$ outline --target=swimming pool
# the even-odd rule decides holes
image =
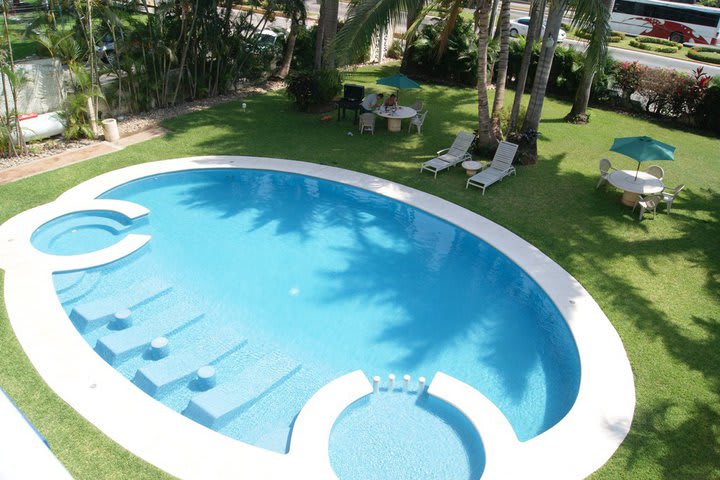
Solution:
[[[499,227],[486,221],[462,230],[444,202],[439,207],[422,203],[434,198],[385,182],[351,173],[352,181],[332,177],[344,171],[294,162],[233,158],[161,162],[111,173],[61,196],[53,212],[38,212],[25,252],[47,261],[49,271],[56,271],[52,285],[63,310],[90,346],[139,388],[185,416],[269,453],[292,459],[299,421],[316,392],[359,369],[382,378],[380,392],[343,407],[326,447],[336,472],[344,478],[358,477],[368,465],[388,463],[372,458],[384,450],[370,448],[361,455],[344,455],[363,435],[395,444],[401,433],[416,439],[433,430],[436,445],[456,442],[450,469],[437,477],[471,477],[496,469],[495,443],[466,409],[462,414],[436,398],[447,397],[447,391],[413,396],[418,377],[441,371],[479,390],[498,407],[511,426],[518,448],[536,445],[557,433],[582,403],[586,369],[576,325],[564,323],[577,309],[597,307],[574,281],[559,303],[555,285],[543,285],[547,259],[509,232],[500,231],[509,242],[493,243],[502,251],[519,242],[531,264],[514,263],[477,236],[497,241]],[[602,352],[607,366],[616,362],[623,376],[605,379],[627,387],[629,368],[620,344],[621,357],[613,360],[612,350]],[[161,361],[148,353],[146,343],[156,336],[168,337],[172,353]],[[218,386],[205,390],[192,375],[204,363],[214,366]],[[394,457],[389,468],[406,470],[433,449],[427,438],[418,456]],[[111,317],[121,306],[133,310],[130,327]],[[387,393],[387,374],[397,373],[396,385]],[[363,428],[368,417],[378,419],[374,430]],[[242,395],[232,382],[251,386]],[[413,379],[406,388],[400,379],[405,373]],[[450,395],[449,402],[459,407],[465,402]],[[143,331],[143,342],[126,333]],[[164,331],[146,327],[164,321]],[[457,207],[459,215],[477,217]],[[614,428],[610,443],[619,444]],[[626,402],[620,409],[628,422]],[[415,412],[406,419],[397,412]]]

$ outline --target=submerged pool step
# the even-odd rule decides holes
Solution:
[[[137,371],[133,380],[136,385],[151,396],[156,396],[171,388],[178,383],[191,378],[200,367],[210,364],[247,343],[246,339],[230,328],[217,331],[205,342],[194,348],[173,352],[170,356],[142,368]]]
[[[132,285],[124,294],[104,298],[78,305],[70,312],[70,319],[81,333],[86,333],[108,323],[116,312],[125,309],[132,309],[157,297],[173,289],[159,278],[150,278],[138,284]]]
[[[250,406],[261,399],[275,387],[288,379],[300,370],[301,366],[298,362],[281,354],[269,354],[262,357],[256,362],[240,372],[239,376],[208,391],[194,396],[182,414],[195,421],[211,428],[217,428],[236,413]]]
[[[185,305],[174,305],[162,313],[159,317],[139,324],[126,329],[103,336],[97,342],[95,348],[96,352],[111,365],[121,362],[147,348],[152,340],[160,336],[169,335],[190,324],[203,318],[203,312],[197,309],[189,308]]]
[[[63,304],[73,304],[81,300],[94,290],[100,282],[101,278],[99,271],[87,270],[88,271],[74,272],[71,274],[58,274],[54,275],[54,283],[58,296]],[[75,278],[75,282],[71,281]]]

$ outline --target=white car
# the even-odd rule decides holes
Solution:
[[[510,33],[511,37],[523,36],[527,35],[530,17],[521,17],[510,22]],[[564,41],[566,37],[566,32],[560,28],[557,41],[559,43]],[[544,34],[545,24],[543,22],[543,27],[541,31],[541,35]]]

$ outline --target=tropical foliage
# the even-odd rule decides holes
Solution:
[[[472,22],[464,20],[461,16],[448,36],[446,53],[437,62],[437,46],[444,29],[442,24],[429,25],[422,29],[413,43],[409,46],[405,71],[406,74],[443,82],[474,86],[477,82],[477,42]]]

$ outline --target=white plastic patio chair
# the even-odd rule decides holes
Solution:
[[[519,145],[504,141],[499,144],[492,161],[490,165],[480,172],[469,178],[466,183],[466,189],[470,186],[474,186],[482,189],[483,196],[486,188],[507,176],[511,174],[515,175],[516,171],[512,164]]]
[[[475,137],[474,134],[466,132],[459,132],[451,147],[436,152],[438,156],[421,164],[420,171],[427,170],[434,173],[435,179],[438,172],[442,171],[464,161],[473,159],[468,151]]]
[[[424,106],[424,102],[421,100],[417,100],[412,104],[411,108],[412,108],[418,112],[418,114],[421,113],[422,110]]]
[[[662,199],[666,204],[666,209],[668,214],[671,212],[672,204],[675,199],[682,190],[683,190],[686,185],[682,184],[672,189],[661,191]]]
[[[359,116],[359,129],[361,134],[367,131],[374,135],[375,117],[374,113],[364,113]]]
[[[656,194],[652,194],[654,195],[639,196],[633,208],[633,213],[638,206],[640,206],[639,220],[642,220],[645,213],[651,211],[653,214],[653,218],[655,218],[657,206],[662,200],[662,195]]]
[[[664,171],[660,166],[656,165],[652,165],[646,169],[646,173],[647,173],[659,179],[660,180],[662,180],[664,176]]]
[[[612,170],[616,170],[611,164],[610,160],[604,158],[599,161],[600,178],[597,185],[596,184],[596,189],[600,187],[603,182],[608,182],[608,176]]]
[[[412,126],[416,126],[418,134],[422,134],[422,127],[428,112],[426,111],[417,115],[410,120],[408,129],[408,133],[410,133]]]

